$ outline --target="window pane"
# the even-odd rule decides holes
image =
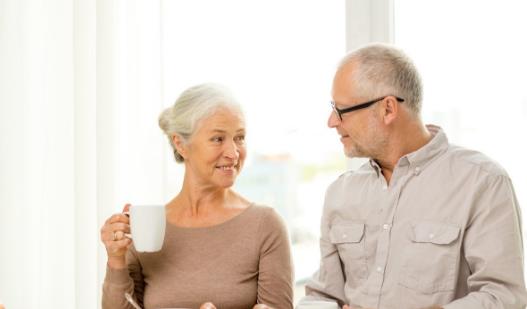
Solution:
[[[248,160],[236,187],[238,191],[253,201],[274,207],[285,218],[293,240],[297,281],[311,275],[318,267],[318,245],[319,223],[325,189],[344,170],[346,165],[340,144],[333,131],[327,128],[326,121],[331,109],[329,103],[332,76],[338,60],[345,51],[344,1],[283,1],[279,0],[261,1],[231,1],[198,0],[194,1],[163,1],[163,44],[162,48],[163,78],[163,101],[166,106],[171,105],[182,90],[194,84],[211,81],[224,84],[231,88],[244,106],[248,124]],[[173,172],[167,182],[166,199],[178,192],[182,169],[167,155],[167,165]]]

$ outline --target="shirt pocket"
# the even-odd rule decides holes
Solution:
[[[400,284],[408,288],[424,293],[429,294],[452,291],[455,289],[457,278],[458,262],[460,253],[459,248],[460,228],[456,226],[442,223],[428,222],[421,222],[410,226],[409,233],[410,243],[405,251],[401,275]]]
[[[346,277],[346,281],[352,288],[357,286],[366,279],[368,273],[364,240],[365,229],[365,225],[361,223],[341,223],[331,226],[330,231],[330,241],[337,248],[339,256],[343,266]]]

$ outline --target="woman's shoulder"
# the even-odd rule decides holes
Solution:
[[[253,215],[261,218],[264,217],[279,217],[279,216],[276,210],[272,207],[265,205],[253,203],[248,210],[250,210],[253,214]]]
[[[250,207],[252,211],[261,215],[264,214],[275,211],[274,208],[271,207],[266,205],[254,203],[251,203]]]
[[[277,228],[275,227],[281,227],[286,225],[283,219],[280,215],[277,210],[272,207],[265,205],[257,204],[253,204],[249,209],[252,213],[252,218],[259,223],[261,230],[272,230]]]

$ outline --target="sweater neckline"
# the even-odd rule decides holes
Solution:
[[[166,221],[167,228],[176,229],[174,230],[183,231],[209,231],[211,230],[223,228],[231,225],[237,222],[238,221],[248,213],[249,213],[251,209],[255,208],[255,207],[254,203],[251,203],[248,207],[238,214],[221,223],[209,226],[199,227],[187,227],[179,226],[175,224],[171,223],[167,220]]]

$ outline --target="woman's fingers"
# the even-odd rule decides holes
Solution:
[[[108,257],[124,257],[129,247],[132,242],[130,238],[126,236],[130,234],[130,221],[128,215],[124,213],[116,213],[109,217],[101,229],[101,239],[105,246],[107,251]],[[130,204],[125,204],[123,211],[128,211]]]
[[[128,215],[129,209],[131,206],[131,204],[126,204],[124,205],[122,213],[118,213],[114,214],[106,220],[105,224],[108,223],[113,223],[118,222],[129,223],[129,217]]]
[[[124,223],[118,222],[120,223],[114,223],[110,225],[110,231],[117,232],[117,231],[121,231],[125,233],[130,233],[130,226],[128,223]]]
[[[130,232],[130,225],[126,223],[125,223],[117,222],[119,223],[105,224],[101,230],[101,238],[103,242],[110,241],[120,240],[124,238],[125,234],[129,234]]]
[[[107,246],[106,247],[108,255],[109,256],[115,257],[119,256],[123,256],[127,253],[126,252],[132,241],[128,238],[124,238],[124,239],[113,241]]]
[[[100,233],[101,240],[104,244],[107,252],[108,260],[108,267],[116,269],[121,269],[126,268],[125,256],[132,242],[128,235],[130,235],[130,220],[127,213],[131,204],[126,204],[123,209],[123,213],[116,213],[109,217],[101,228]]]
[[[119,249],[126,248],[131,244],[131,239],[127,238],[123,238],[125,239],[119,240],[114,242],[116,247]]]
[[[107,222],[107,223],[111,223],[109,224],[120,222],[125,223],[129,223],[129,217],[125,214],[121,213],[117,213],[117,214],[112,215]]]
[[[102,230],[107,231],[117,231],[130,232],[130,227],[129,223],[117,222],[118,223],[113,223],[105,224],[102,229]]]
[[[124,234],[126,234],[121,230],[117,230],[119,231],[115,231],[113,235],[114,241],[119,241],[123,239],[124,238]]]

